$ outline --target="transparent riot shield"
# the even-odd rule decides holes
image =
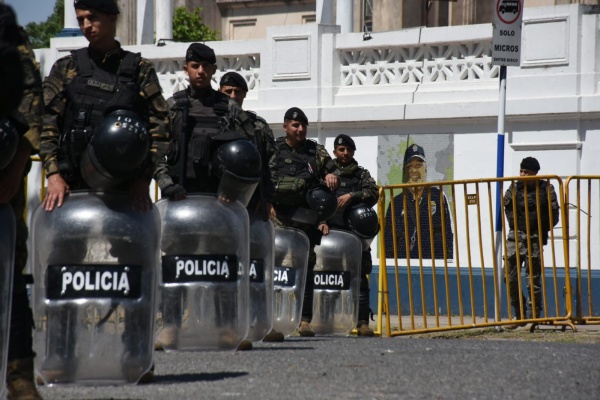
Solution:
[[[9,204],[0,204],[0,380],[0,398],[4,398],[4,392],[6,379],[6,370],[8,350],[8,344],[12,286],[12,279],[14,268],[15,230],[16,229],[15,220],[12,208]]]
[[[274,286],[273,281],[274,259],[274,248],[275,232],[273,224],[270,220],[266,221],[259,217],[253,216],[250,220],[250,269],[249,273],[250,283],[250,294],[249,301],[250,309],[249,314],[250,318],[249,330],[247,338],[252,341],[260,341],[271,330],[273,323],[273,294]]]
[[[297,329],[302,315],[302,306],[306,280],[309,250],[309,240],[305,233],[297,229],[284,227],[276,227],[275,232],[274,295],[274,312],[273,329],[287,336]]]
[[[63,204],[49,213],[39,206],[32,215],[32,264],[35,282],[33,293],[34,300],[36,371],[48,385],[73,383],[89,385],[135,383],[152,366],[155,312],[156,278],[160,258],[159,247],[160,220],[156,209],[144,212],[133,209],[130,195],[125,193],[83,192],[70,193]]]
[[[160,315],[157,341],[166,350],[235,350],[248,333],[249,317],[249,279],[248,275],[249,257],[249,218],[245,207],[238,202],[223,203],[213,194],[190,194],[185,199],[176,201],[162,199],[156,203],[161,217],[162,229],[161,236],[162,270],[160,284],[161,299],[158,311]]]
[[[322,237],[320,245],[315,246],[316,260],[314,271],[313,316],[311,323],[312,327],[316,333],[321,334],[347,335],[357,326],[358,312],[362,250],[361,240],[355,235],[350,232],[332,229],[329,234]]]

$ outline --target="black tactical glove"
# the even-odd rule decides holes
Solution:
[[[172,184],[162,189],[162,197],[166,197],[170,199],[171,200],[180,200],[185,198],[186,196],[186,191],[183,187],[178,184]]]

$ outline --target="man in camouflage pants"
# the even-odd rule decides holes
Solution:
[[[335,191],[340,185],[340,172],[323,145],[307,138],[308,119],[303,111],[296,107],[292,107],[285,113],[283,125],[285,136],[276,139],[277,148],[279,152],[278,159],[278,178],[275,194],[275,206],[276,214],[275,225],[296,228],[307,234],[310,244],[305,291],[299,332],[301,336],[314,336],[315,332],[311,328],[313,301],[313,271],[316,261],[315,246],[320,240],[322,233],[323,225],[311,225],[294,220],[294,213],[299,207],[310,208],[307,204],[306,193],[312,188],[324,183],[330,191]]]
[[[0,172],[0,204],[10,202],[17,223],[10,327],[9,336],[7,383],[8,391],[8,399],[41,399],[33,379],[33,361],[34,357],[32,336],[33,320],[23,271],[26,265],[28,254],[27,245],[28,229],[23,216],[26,204],[25,179],[31,167],[30,155],[38,153],[40,144],[41,117],[43,109],[42,91],[40,69],[26,34],[14,21],[14,27],[4,26],[6,30],[12,29],[18,49],[24,80],[24,92],[17,111],[11,113],[9,118],[18,126],[22,135],[15,155],[11,163]],[[8,7],[1,5],[3,14]],[[16,79],[11,75],[8,79]]]
[[[514,319],[526,319],[528,306],[531,318],[542,318],[543,300],[541,288],[541,281],[543,277],[543,271],[541,263],[542,251],[541,247],[547,244],[550,229],[558,223],[559,217],[559,206],[554,187],[545,180],[518,181],[510,186],[504,194],[504,208],[510,230],[507,237],[507,244],[508,280],[510,299],[514,312]],[[525,157],[520,164],[520,176],[536,176],[540,168],[539,162],[534,157]],[[519,276],[521,272],[521,264],[525,270],[525,279],[529,301],[528,305],[519,285]],[[505,328],[514,329],[525,324],[520,322]],[[528,254],[528,244],[532,250]]]

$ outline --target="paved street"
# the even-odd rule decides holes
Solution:
[[[496,340],[450,339],[431,339],[404,337],[386,338],[335,337],[329,336],[310,338],[290,337],[283,343],[268,344],[259,342],[252,351],[240,352],[156,353],[156,378],[153,384],[121,387],[41,387],[45,399],[292,399],[535,399],[562,398],[600,399],[600,345],[588,344],[528,342],[509,340],[511,334],[501,333]]]

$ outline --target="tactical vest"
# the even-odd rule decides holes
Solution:
[[[83,48],[72,52],[77,73],[66,89],[68,102],[64,118],[63,130],[59,146],[59,167],[61,174],[69,184],[81,183],[79,168],[82,153],[93,136],[95,127],[100,124],[108,108],[114,110],[119,108],[132,110],[144,117],[147,113],[143,105],[143,99],[138,95],[139,89],[136,81],[138,68],[141,58],[139,53],[126,52],[116,75],[97,67],[89,57],[88,48]],[[129,93],[133,94],[134,100],[124,95]]]
[[[276,139],[276,144],[279,151],[278,164],[279,177],[287,176],[307,180],[315,178],[316,168],[316,153],[317,145],[314,141],[307,139],[305,142],[302,153],[291,152],[285,141],[285,137],[280,137]]]
[[[228,106],[229,98],[225,95],[217,91],[210,92],[215,96],[213,104],[204,106],[200,101],[191,101],[187,89],[174,93],[173,97],[176,103],[178,110],[181,114],[181,126],[174,126],[174,132],[176,143],[175,156],[169,158],[169,175],[182,182],[179,178],[183,172],[182,161],[185,165],[185,181],[184,185],[189,192],[215,192],[218,182],[211,174],[213,154],[219,145],[227,141],[248,138],[242,134],[233,130],[226,130],[227,126]]]

